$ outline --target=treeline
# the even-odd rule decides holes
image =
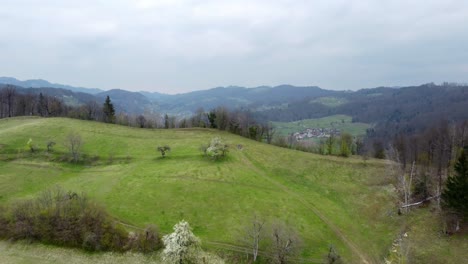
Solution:
[[[0,89],[0,118],[20,116],[42,116],[46,117],[51,116],[66,116],[71,107],[67,106],[60,100],[54,97],[48,96],[42,94],[36,95],[28,93],[20,93],[14,86],[6,85],[5,87]]]
[[[239,135],[251,139],[287,148],[327,155],[335,155],[348,156],[360,152],[361,141],[345,133],[339,137],[333,135],[317,144],[311,141],[298,141],[292,135],[284,136],[278,135],[270,122],[258,122],[253,113],[247,110],[231,111],[224,107],[219,107],[206,111],[202,108],[198,109],[194,115],[182,118],[165,114],[153,113],[134,115],[121,112],[117,114],[109,95],[102,104],[92,100],[82,105],[72,106],[65,104],[61,99],[41,94],[32,94],[26,90],[8,86],[0,89],[0,118],[20,116],[64,117],[110,123],[133,127],[166,129],[173,128],[191,128],[195,127],[217,129]]]

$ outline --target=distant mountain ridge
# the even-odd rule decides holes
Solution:
[[[301,87],[289,85],[281,85],[272,87],[268,86],[262,86],[251,88],[237,86],[219,87],[206,90],[202,90],[179,94],[172,95],[155,92],[135,92],[119,89],[114,89],[106,91],[95,88],[90,88],[76,87],[60,84],[54,84],[44,80],[30,80],[22,81],[9,77],[0,77],[0,84],[8,84],[26,88],[40,89],[46,94],[62,98],[66,102],[73,102],[73,104],[85,103],[90,98],[79,94],[74,98],[73,94],[65,95],[63,91],[56,91],[44,88],[64,89],[77,93],[86,93],[94,96],[96,101],[103,101],[108,94],[114,103],[117,111],[125,112],[133,114],[152,113],[161,111],[173,114],[182,115],[190,115],[200,108],[207,110],[220,106],[226,107],[232,110],[241,108],[245,109],[249,108],[268,107],[272,105],[278,105],[299,100],[306,98],[314,98],[322,96],[329,96],[340,92],[322,89],[316,86],[307,86]]]
[[[106,91],[101,90],[97,93],[84,93],[62,88],[45,87],[37,88],[24,88],[16,85],[18,93],[43,94],[61,99],[66,104],[75,106],[86,104],[91,101],[96,101],[101,106],[106,96],[110,96],[117,112],[135,115],[167,114],[180,117],[187,117],[192,115],[202,108],[206,112],[221,106],[233,111],[244,110],[251,113],[252,120],[259,122],[281,121],[286,122],[344,114],[352,117],[353,122],[360,122],[374,125],[368,132],[368,136],[383,139],[388,139],[400,133],[409,135],[420,132],[438,120],[445,120],[451,122],[462,122],[468,120],[468,84],[445,83],[440,85],[429,83],[419,86],[397,87],[382,87],[363,89],[356,91],[338,91],[326,90],[316,86],[301,87],[289,85],[281,85],[273,87],[265,86],[249,88],[235,86],[221,87],[187,93],[172,95],[148,92],[134,92],[118,89]],[[41,80],[15,82],[13,78],[0,78],[0,89],[7,85],[1,82],[6,80],[11,85],[21,84],[26,86],[35,87],[43,85],[52,86],[49,82]],[[69,87],[64,85],[56,85],[56,87]]]
[[[42,79],[34,79],[22,81],[12,77],[0,77],[0,83],[5,84],[9,84],[26,88],[57,88],[64,89],[76,92],[80,92],[92,94],[96,94],[102,92],[103,92],[103,90],[96,88],[95,88],[74,87],[74,86],[52,83]]]
[[[40,93],[62,99],[67,105],[76,105],[85,104],[92,100],[101,105],[109,95],[117,111],[134,115],[158,113],[184,117],[193,115],[198,109],[203,108],[205,112],[221,106],[233,111],[240,110],[246,110],[251,112],[254,119],[259,122],[277,121],[286,122],[343,114],[352,116],[353,121],[373,124],[380,136],[389,136],[398,133],[412,133],[421,131],[429,124],[435,120],[445,119],[456,122],[468,120],[468,84],[445,83],[440,85],[430,83],[419,86],[397,87],[382,87],[363,89],[356,91],[340,91],[326,90],[316,86],[309,86],[301,87],[289,85],[281,85],[273,87],[263,86],[248,88],[236,86],[220,87],[180,94],[171,95],[154,92],[134,92],[118,89],[97,92],[93,94],[74,91],[69,89],[44,87],[38,88],[22,88],[18,85],[18,92],[36,94]],[[41,80],[35,80],[16,83],[33,87],[42,85],[51,86],[49,82]],[[5,85],[1,81],[14,82],[15,78],[0,78],[0,88]],[[69,87],[65,85],[56,85],[62,87]]]

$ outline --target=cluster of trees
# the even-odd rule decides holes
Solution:
[[[80,134],[76,133],[71,133],[66,136],[65,142],[64,140],[63,144],[67,149],[72,162],[76,162],[80,161],[81,151],[82,147],[84,143]],[[26,148],[32,153],[36,153],[41,149],[40,146],[35,143],[31,137],[26,144]],[[50,154],[50,153],[54,152],[54,147],[56,144],[56,142],[52,140],[49,140],[45,142],[46,153]]]
[[[6,85],[0,89],[0,118],[3,118],[19,116],[31,116],[54,117],[67,117],[108,122],[114,122],[115,111],[109,98],[106,99],[106,103],[101,105],[94,101],[89,101],[86,105],[74,106],[65,104],[62,100],[53,96],[44,95],[43,93],[36,94],[23,89],[19,90],[14,85]]]
[[[237,250],[243,248],[250,257],[248,262],[273,263],[281,264],[292,263],[296,263],[300,261],[301,243],[299,236],[295,231],[284,224],[276,223],[271,226],[267,226],[266,222],[255,216],[251,222],[246,227],[245,232],[241,234],[240,246],[236,247]],[[162,238],[165,247],[162,254],[164,262],[177,264],[184,263],[225,263],[220,259],[214,256],[206,254],[201,248],[201,240],[193,234],[192,230],[188,222],[183,220],[174,226],[173,233],[166,235]],[[334,260],[341,259],[334,250],[333,255]],[[328,263],[341,263],[338,261],[332,262],[328,261]]]
[[[443,209],[444,205],[459,216],[466,214],[466,209],[453,211],[455,204],[465,203],[468,192],[464,168],[466,160],[464,152],[468,144],[468,121],[457,123],[452,123],[445,121],[441,121],[421,133],[415,135],[399,134],[384,147],[382,143],[374,144],[378,148],[374,150],[374,155],[380,156],[382,151],[388,162],[389,174],[394,176],[397,183],[397,189],[401,198],[401,212],[408,211],[411,207],[427,203],[431,200],[435,200],[439,209]],[[449,189],[458,190],[458,194],[454,195],[442,194]]]
[[[301,250],[301,241],[297,232],[281,222],[277,222],[269,226],[267,225],[266,221],[259,217],[254,215],[250,223],[247,224],[244,232],[241,237],[241,244],[248,249],[253,262],[257,261],[261,258],[268,261],[268,263],[279,263],[277,264],[293,263],[297,261]]]
[[[66,106],[62,101],[54,97],[46,96],[41,94],[37,95],[19,93],[15,87],[10,85],[7,85],[0,89],[0,118],[19,116],[32,116],[32,115],[45,117],[52,116],[62,116],[67,114],[71,107]]]

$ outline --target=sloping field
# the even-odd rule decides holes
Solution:
[[[104,206],[118,221],[134,226],[141,227],[151,223],[158,225],[163,233],[170,233],[173,225],[183,219],[188,221],[207,249],[239,250],[241,234],[255,213],[271,223],[281,221],[297,231],[303,240],[303,251],[297,262],[307,263],[322,262],[331,244],[348,263],[379,262],[386,256],[399,229],[394,207],[393,189],[384,175],[384,165],[378,161],[365,161],[355,158],[328,157],[279,148],[214,130],[200,129],[153,130],[132,128],[101,123],[60,118],[18,118],[0,120],[0,205],[33,196],[44,190],[58,185],[67,191],[84,192]],[[216,136],[221,137],[231,145],[227,160],[214,162],[204,157],[198,148]],[[82,158],[84,162],[77,164],[67,162],[68,156],[65,144],[67,135],[72,132],[80,134],[83,140]],[[155,147],[168,144],[172,150],[167,158],[161,159]],[[57,142],[52,153],[46,154],[46,143],[51,140]],[[28,149],[27,143],[30,138],[39,150],[32,154]]]

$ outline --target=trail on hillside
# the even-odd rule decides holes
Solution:
[[[4,128],[0,129],[0,134],[2,134],[13,131],[21,129],[23,129],[26,127],[34,125],[42,121],[42,119],[38,119],[26,123],[22,123],[17,125],[6,128]],[[8,122],[11,120],[6,119],[2,121],[4,122]]]
[[[245,153],[242,153],[241,157],[246,165],[253,170],[260,176],[276,186],[288,194],[296,199],[307,208],[311,211],[333,231],[337,237],[339,237],[352,251],[355,254],[361,259],[362,263],[366,263],[368,264],[376,262],[370,260],[373,260],[359,248],[356,244],[346,237],[342,231],[338,227],[316,208],[316,207],[312,202],[304,200],[301,196],[292,191],[286,186],[279,182],[273,179],[266,174],[259,168],[252,163]]]

